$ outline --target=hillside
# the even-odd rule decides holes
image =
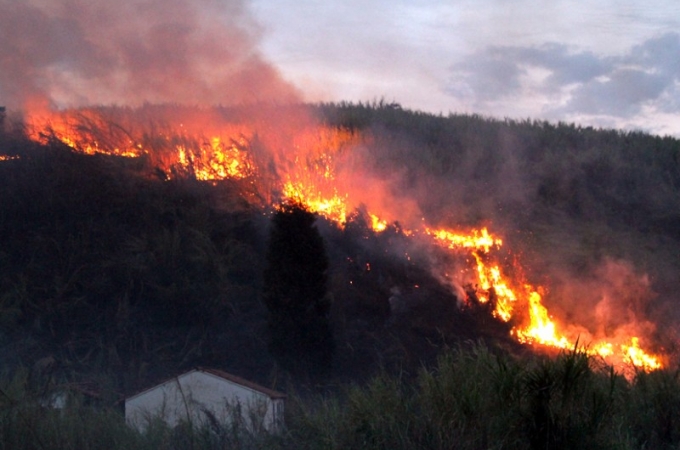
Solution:
[[[322,215],[316,220],[329,256],[330,319],[337,348],[330,375],[322,379],[291,376],[279,368],[266,348],[267,312],[260,298],[274,192],[254,185],[252,175],[202,181],[192,172],[166,168],[162,142],[151,152],[132,159],[114,154],[75,152],[54,135],[38,144],[10,126],[0,141],[0,154],[13,157],[0,161],[0,352],[4,368],[24,366],[62,380],[97,381],[119,394],[147,385],[150,380],[197,365],[215,366],[270,386],[325,384],[364,380],[381,368],[413,374],[434,362],[444,346],[475,339],[516,355],[537,350],[510,337],[511,323],[496,320],[485,307],[460,307],[462,293],[441,276],[443,264],[458,268],[462,262],[409,240],[403,231],[422,219],[435,226],[489,228],[502,236],[504,261],[521,260],[522,278],[545,289],[545,303],[560,320],[613,336],[628,331],[643,335],[651,350],[675,361],[680,243],[680,141],[674,138],[539,122],[513,122],[468,115],[434,116],[380,103],[369,105],[340,104],[282,107],[256,122],[273,126],[301,111],[350,140],[339,149],[346,173],[357,174],[348,188],[369,191],[390,224],[379,233],[369,226],[368,207],[351,212],[343,227]],[[260,130],[241,145],[260,159],[279,143]],[[225,120],[239,124],[260,113],[246,108],[223,108],[216,111]],[[396,313],[389,300],[397,295],[409,306],[406,314]],[[134,124],[122,128],[132,137]]]

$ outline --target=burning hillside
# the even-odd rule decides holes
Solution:
[[[282,201],[294,201],[343,228],[350,216],[359,210],[364,212],[372,233],[396,232],[416,245],[433,261],[436,254],[445,253],[439,264],[432,265],[435,276],[454,290],[461,308],[486,305],[496,319],[509,324],[513,338],[528,345],[565,349],[584,344],[589,352],[618,367],[630,366],[647,371],[664,366],[665,355],[651,350],[654,327],[633,313],[612,327],[603,315],[595,313],[589,323],[583,324],[569,319],[580,316],[562,308],[560,317],[550,313],[544,299],[550,296],[550,285],[543,287],[531,284],[517,252],[503,248],[507,241],[495,231],[493,223],[466,229],[428,216],[415,196],[404,195],[394,188],[396,176],[375,171],[367,161],[380,144],[372,131],[326,125],[310,118],[303,107],[257,107],[240,109],[214,108],[209,109],[149,105],[139,108],[83,108],[27,117],[27,129],[31,138],[38,141],[60,141],[77,152],[135,158],[146,158],[158,177],[165,179],[188,177],[209,182],[235,180],[241,183],[246,200],[264,207],[275,206]],[[605,307],[604,299],[598,305]]]

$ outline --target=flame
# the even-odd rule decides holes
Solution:
[[[628,360],[635,366],[647,371],[662,368],[662,365],[658,357],[645,353],[639,346],[639,337],[631,337],[631,344],[629,345],[622,344],[621,349]]]
[[[521,310],[525,318],[517,318],[519,323],[512,328],[511,333],[520,343],[537,344],[559,349],[571,349],[580,337],[571,338],[559,332],[559,327],[543,303],[542,291],[526,283],[517,287],[503,274],[498,263],[488,263],[490,251],[501,247],[502,239],[492,236],[485,227],[481,230],[472,229],[468,234],[441,229],[437,230],[426,228],[426,233],[434,238],[440,245],[452,250],[465,249],[470,250],[474,258],[477,278],[475,293],[477,300],[482,303],[494,302],[493,316],[506,322],[516,319],[515,312]],[[589,354],[599,356],[606,360],[632,365],[637,368],[647,371],[663,368],[661,357],[647,353],[639,345],[639,338],[632,336],[629,343],[615,343],[604,340],[594,342],[584,349]]]
[[[44,143],[50,140],[58,140],[77,151],[90,155],[99,154],[108,154],[126,157],[137,157],[143,155],[143,150],[133,142],[124,130],[114,128],[99,115],[87,110],[83,110],[76,113],[53,114],[46,116],[31,117],[27,129],[29,138]],[[101,139],[110,140],[106,144]]]
[[[565,336],[559,335],[556,330],[556,325],[550,316],[547,309],[542,303],[542,296],[527,284],[526,289],[528,292],[528,310],[529,322],[525,327],[513,329],[511,333],[515,335],[520,342],[535,343],[563,349],[567,349],[574,346]]]
[[[284,184],[283,191],[284,197],[297,203],[303,205],[308,209],[330,220],[343,225],[346,223],[347,217],[346,199],[339,195],[336,190],[333,190],[331,195],[325,195],[313,186],[306,185],[300,182],[294,182],[290,180]]]
[[[371,229],[377,232],[381,232],[386,230],[388,226],[387,220],[383,220],[379,217],[373,214],[368,213],[371,221],[370,225]]]
[[[362,141],[363,137],[348,131],[316,124],[291,127],[279,136],[272,137],[271,133],[258,134],[252,124],[207,120],[201,125],[170,121],[170,128],[138,125],[139,120],[121,115],[122,125],[94,110],[85,109],[30,118],[29,135],[35,140],[43,142],[55,139],[77,151],[87,154],[105,154],[128,157],[148,156],[169,179],[183,173],[205,181],[231,179],[241,180],[258,178],[260,185],[265,185],[265,166],[275,163],[276,173],[269,188],[280,193],[279,200],[295,202],[341,226],[345,225],[350,214],[368,197],[365,193],[357,198],[348,181],[338,171],[346,149]],[[436,245],[457,254],[467,254],[474,272],[472,293],[477,302],[491,305],[495,318],[512,324],[511,333],[519,342],[561,349],[571,348],[580,337],[566,335],[543,303],[542,289],[503,274],[503,266],[493,254],[503,246],[503,240],[489,232],[487,228],[458,231],[427,226],[423,221],[422,227],[414,229],[399,228],[403,235],[412,238],[428,238]],[[586,351],[609,361],[620,361],[649,372],[662,367],[661,357],[650,354],[641,348],[639,337],[631,336],[624,343],[606,340],[592,341]],[[378,234],[390,227],[381,211],[367,211],[368,226]],[[253,141],[264,140],[267,148],[274,149],[274,161],[266,161],[258,157]],[[13,158],[0,156],[0,161]]]
[[[214,136],[194,148],[183,145],[177,145],[177,164],[194,175],[196,179],[204,181],[228,179],[242,179],[254,175],[254,167],[249,155],[244,149],[246,145],[246,141],[242,138],[240,142],[232,141],[228,144],[224,144],[224,139],[220,136]]]
[[[502,239],[491,236],[486,228],[482,228],[481,230],[473,229],[467,234],[462,234],[443,229],[437,230],[425,227],[425,232],[435,237],[437,240],[442,242],[451,249],[456,249],[461,248],[487,252],[493,247],[500,247],[502,244]]]
[[[243,179],[253,175],[254,167],[250,155],[246,150],[248,143],[247,129],[230,124],[222,124],[217,133],[208,136],[204,131],[180,124],[169,130],[150,125],[147,127],[132,123],[119,124],[114,117],[109,117],[96,109],[83,109],[74,111],[67,111],[29,118],[27,129],[29,138],[44,143],[54,140],[60,141],[77,152],[91,155],[102,154],[134,158],[148,155],[154,158],[154,163],[171,179],[175,172],[189,173],[199,180]],[[124,122],[132,122],[136,118],[123,116]]]
[[[337,161],[342,155],[344,149],[358,142],[358,137],[354,134],[347,131],[333,128],[316,127],[311,130],[306,130],[294,139],[293,145],[296,152],[294,162],[285,175],[282,193],[284,198],[306,206],[310,210],[342,226],[346,224],[348,216],[352,209],[350,205],[350,194],[339,189],[339,181],[336,171]],[[371,226],[377,231],[387,229],[387,223],[380,220],[376,215],[371,215]]]
[[[472,229],[468,234],[442,229],[433,229],[425,226],[425,233],[433,237],[436,242],[452,250],[470,250],[475,262],[478,280],[476,293],[477,299],[480,303],[488,303],[492,296],[495,301],[494,316],[506,322],[511,319],[517,296],[507,284],[498,265],[490,265],[485,262],[485,255],[493,248],[500,248],[503,240],[489,234],[487,227],[480,230]]]

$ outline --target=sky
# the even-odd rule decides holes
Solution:
[[[219,105],[266,101],[384,101],[400,103],[405,108],[438,114],[473,113],[491,117],[575,122],[585,126],[642,130],[658,134],[680,136],[680,8],[678,0],[447,0],[323,0],[0,0],[0,105],[22,110],[116,104],[171,103]]]
[[[262,31],[258,48],[285,78],[300,88],[307,100],[361,101],[384,100],[399,103],[406,108],[435,113],[474,113],[492,117],[573,122],[586,126],[640,130],[658,134],[680,136],[680,3],[676,0],[593,0],[586,2],[570,0],[460,0],[456,1],[356,0],[252,0],[249,6]]]

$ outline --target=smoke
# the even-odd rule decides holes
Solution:
[[[551,295],[553,299],[554,309],[564,322],[581,325],[579,330],[572,326],[568,333],[580,337],[582,343],[587,345],[591,339],[624,342],[632,336],[637,336],[649,342],[657,330],[657,324],[653,321],[655,301],[659,298],[652,287],[649,275],[636,268],[632,262],[605,257],[588,275],[577,277],[566,272],[553,272]]]
[[[645,348],[670,348],[678,318],[676,312],[677,258],[669,254],[678,246],[663,235],[673,230],[656,225],[659,234],[649,232],[648,224],[670,211],[676,199],[661,197],[659,182],[617,153],[603,154],[601,148],[582,144],[565,150],[530,140],[522,127],[476,122],[474,131],[457,129],[447,134],[437,128],[437,119],[433,119],[425,134],[426,122],[414,132],[376,127],[370,129],[371,138],[352,153],[355,158],[342,173],[353,201],[390,222],[397,221],[408,230],[424,225],[462,231],[487,226],[492,234],[503,239],[503,247],[490,256],[500,262],[503,272],[518,282],[526,282],[544,293],[542,301],[559,327],[558,332],[583,345],[604,341],[629,346],[631,337],[638,337]],[[463,287],[474,281],[469,260],[443,257],[435,252],[419,256],[431,270],[434,277],[449,287],[459,300],[465,297]],[[404,255],[402,247],[388,249],[395,256]],[[445,126],[456,127],[455,117]],[[635,192],[625,190],[634,182]]]
[[[37,108],[70,107],[99,104],[138,105],[145,103],[178,103],[194,105],[227,105],[265,101],[292,101],[299,95],[258,52],[257,45],[262,31],[254,21],[242,0],[126,0],[119,2],[100,0],[60,0],[56,2],[45,0],[0,0],[0,103],[15,109],[33,110]]]

